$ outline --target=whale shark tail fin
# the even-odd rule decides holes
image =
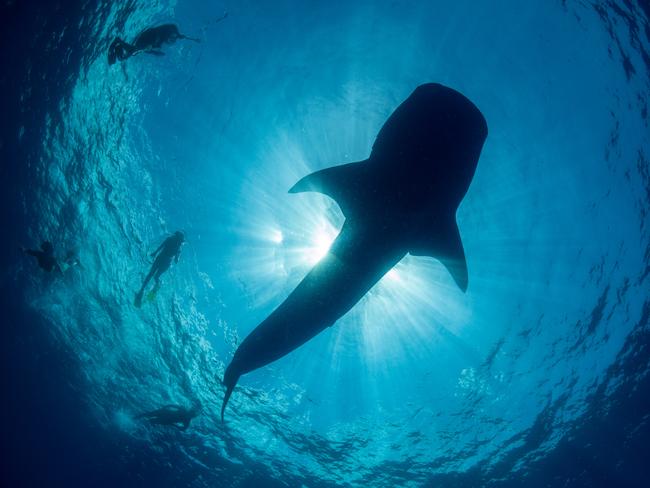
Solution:
[[[409,253],[416,256],[430,256],[440,261],[450,273],[456,284],[465,293],[468,286],[468,273],[465,255],[458,227],[454,218],[449,223],[440,230],[437,230],[429,234],[416,245],[409,250]]]
[[[335,200],[346,217],[352,217],[355,211],[355,198],[358,198],[359,190],[363,185],[363,181],[367,170],[366,160],[327,168],[310,174],[304,177],[295,184],[289,191],[290,193],[311,192],[318,192],[326,195]]]

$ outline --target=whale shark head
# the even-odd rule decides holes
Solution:
[[[381,167],[372,170],[391,178],[395,188],[402,192],[406,187],[436,205],[449,205],[455,210],[466,193],[475,171],[482,146],[487,136],[487,125],[483,116],[473,103],[457,91],[439,84],[429,83],[418,87],[391,115],[383,125],[374,143],[368,163]]]
[[[328,195],[338,203],[352,229],[361,227],[365,233],[375,231],[378,238],[392,239],[397,247],[414,255],[425,255],[437,258],[447,267],[458,286],[465,292],[468,284],[466,260],[455,217],[457,209],[471,183],[487,133],[487,124],[482,114],[472,102],[455,90],[436,83],[429,83],[420,86],[392,113],[380,130],[368,159],[318,171],[301,179],[289,192],[315,191]]]

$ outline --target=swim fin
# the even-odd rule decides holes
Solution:
[[[153,288],[146,296],[147,301],[152,301],[155,299],[156,295],[160,288],[160,283],[156,283],[156,284]]]
[[[142,304],[142,302],[143,292],[141,291],[137,293],[134,302],[134,306],[138,308],[140,308]]]

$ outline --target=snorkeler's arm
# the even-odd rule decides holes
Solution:
[[[37,257],[43,252],[41,251],[34,250],[30,249],[22,248],[23,252],[31,256]]]
[[[201,39],[188,36],[179,33],[178,39],[182,39],[189,40],[198,43],[202,43]],[[228,12],[226,11],[222,16],[214,20],[215,24],[220,22],[228,17]]]
[[[179,34],[179,39],[189,40],[192,41],[199,43],[201,43],[201,41],[200,39],[187,36],[186,36],[182,34],[180,36]]]
[[[175,263],[178,263],[180,254],[180,248],[179,248],[175,256]]]

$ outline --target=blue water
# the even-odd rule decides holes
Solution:
[[[650,439],[650,144],[647,101],[650,94],[650,9],[645,1],[309,1],[131,1],[2,3],[2,33],[2,242],[2,486],[303,486],[307,487],[648,486],[647,444]],[[219,381],[239,342],[284,299],[325,252],[345,220],[336,203],[322,195],[286,193],[300,178],[320,168],[365,159],[384,120],[421,83],[438,82],[459,90],[481,109],[490,131],[473,181],[457,215],[468,263],[470,288],[463,294],[438,260],[407,256],[335,325],[285,358],[241,378],[222,424],[219,415],[224,390]],[[202,43],[180,41],[166,48],[164,57],[143,54],[109,67],[105,51],[116,34],[130,40],[145,27],[171,21]],[[146,256],[177,228],[187,234],[180,261],[166,273],[158,296],[137,309],[132,300],[150,264]],[[75,248],[82,265],[58,277],[46,275],[18,251],[19,245],[34,246],[47,237],[60,253]],[[189,404],[197,398],[204,410],[185,432],[135,421],[135,414],[169,403]]]

